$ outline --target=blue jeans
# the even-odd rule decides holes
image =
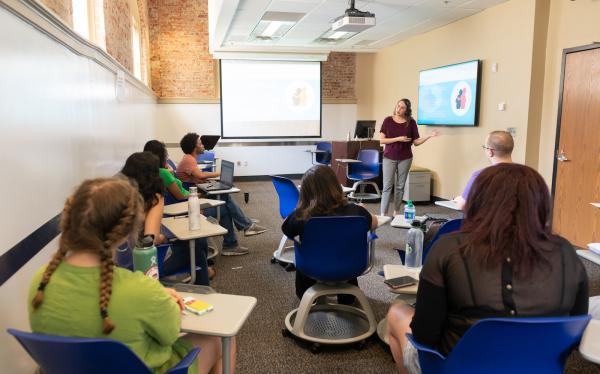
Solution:
[[[223,194],[221,195],[213,195],[206,197],[211,199],[220,200],[218,199],[225,201],[225,205],[220,207],[221,211],[219,224],[227,229],[228,233],[224,235],[223,248],[231,248],[238,245],[237,237],[234,228],[234,226],[240,231],[248,229],[252,225],[252,221],[247,217],[236,202],[227,194]],[[218,208],[214,207],[212,208],[208,208],[203,210],[204,215],[210,216],[216,218]]]
[[[180,240],[170,243],[171,249],[171,255],[163,261],[163,271],[165,275],[172,274],[183,271],[189,271],[190,265],[190,254],[188,241],[178,241]],[[209,283],[207,257],[208,249],[207,240],[203,238],[195,240],[195,253],[196,275],[195,284],[208,286]]]

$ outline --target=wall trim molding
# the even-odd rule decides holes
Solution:
[[[220,98],[201,98],[197,97],[187,98],[162,97],[158,99],[158,104],[220,104]]]
[[[68,49],[75,54],[89,59],[113,73],[116,74],[119,70],[124,72],[125,80],[130,84],[142,92],[152,97],[156,100],[157,96],[150,88],[132,74],[113,57],[97,46],[80,36],[61,20],[50,10],[42,4],[38,3],[33,0],[0,0],[0,6],[30,25],[45,35]]]
[[[357,104],[357,99],[355,98],[323,98],[322,100],[322,104]]]

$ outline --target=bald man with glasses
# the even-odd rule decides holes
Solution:
[[[511,155],[514,147],[514,142],[510,133],[506,131],[492,131],[487,137],[484,145],[482,146],[491,165],[495,165],[501,163],[512,163]],[[454,199],[461,210],[464,208],[469,192],[474,181],[483,169],[481,169],[474,172],[471,176],[466,186],[461,195],[458,196]]]

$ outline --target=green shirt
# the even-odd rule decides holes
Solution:
[[[164,168],[160,168],[159,171],[160,176],[163,182],[164,187],[168,190],[168,185],[169,187],[172,183],[176,183],[177,186],[182,194],[187,198],[189,195],[189,191],[184,188],[181,181],[172,174],[168,169]]]
[[[125,344],[139,356],[147,366],[157,373],[162,373],[176,364],[191,348],[190,343],[178,339],[180,328],[180,310],[176,303],[166,292],[159,282],[140,273],[116,267],[113,274],[112,293],[108,306],[109,317],[116,327],[108,336],[103,334],[99,303],[100,267],[82,267],[71,265],[63,261],[52,275],[44,291],[44,300],[37,310],[33,310],[31,302],[37,291],[45,266],[36,273],[30,287],[28,300],[29,322],[33,332],[53,335],[116,339]]]

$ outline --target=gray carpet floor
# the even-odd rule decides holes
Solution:
[[[244,192],[249,193],[249,202],[245,204],[242,193],[233,195],[248,216],[260,220],[260,224],[270,229],[265,234],[245,238],[243,233],[238,233],[239,243],[250,248],[250,254],[242,256],[220,257],[216,261],[217,277],[210,283],[218,292],[254,296],[259,300],[238,337],[237,373],[396,373],[395,366],[388,348],[374,336],[362,351],[351,347],[344,349],[326,349],[316,354],[292,339],[283,337],[281,333],[287,313],[298,306],[299,302],[294,291],[294,272],[287,272],[280,265],[269,262],[282,237],[277,195],[270,181],[252,181],[235,183]],[[378,321],[384,318],[388,308],[395,296],[389,292],[378,272],[382,270],[384,264],[397,264],[401,262],[394,248],[403,245],[406,230],[393,228],[388,225],[379,229],[374,267],[371,272],[359,278],[359,284],[369,300]],[[600,372],[597,367],[584,363],[578,358],[570,359],[568,373],[589,373]],[[417,206],[417,214],[432,213],[443,213],[455,218],[458,214],[447,209],[428,204]],[[373,213],[378,213],[379,203],[368,204],[364,206]]]

